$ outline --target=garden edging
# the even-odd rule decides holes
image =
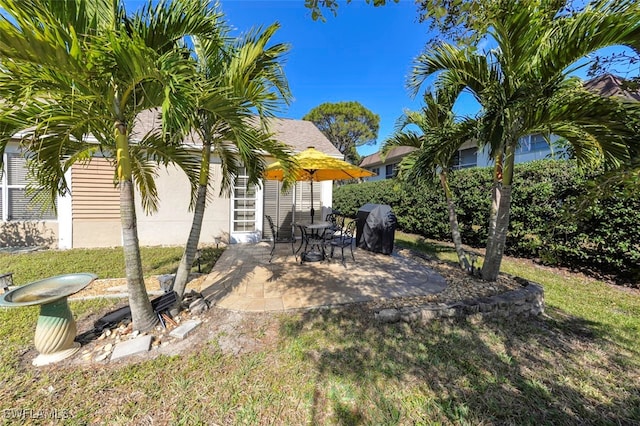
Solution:
[[[420,322],[424,323],[441,318],[462,318],[467,317],[475,319],[481,319],[491,317],[523,317],[541,315],[544,311],[544,291],[541,285],[526,280],[521,288],[493,296],[450,303],[430,303],[419,306],[400,308],[383,309],[375,314],[376,320],[383,323],[408,322]]]

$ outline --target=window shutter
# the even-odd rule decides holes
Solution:
[[[281,237],[289,237],[291,234],[291,224],[293,220],[293,191],[291,190],[284,194],[281,193],[282,183],[278,181],[273,181],[269,180],[264,182],[264,216],[268,215],[272,217],[275,225],[279,227]],[[268,222],[265,217],[263,220],[263,235],[266,239],[271,236]]]
[[[295,205],[296,213],[296,221],[305,221],[309,222],[311,219],[310,210],[311,212],[311,183],[308,181],[296,182],[296,201]],[[319,221],[325,219],[320,217],[321,213],[321,202],[320,198],[321,192],[321,186],[320,182],[313,182],[313,201],[315,212],[314,221]]]
[[[27,173],[26,160],[16,154],[8,154],[8,163],[7,167],[8,177],[8,185],[26,185],[27,181]]]

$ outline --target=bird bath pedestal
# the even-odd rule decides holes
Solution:
[[[40,312],[36,327],[34,341],[35,347],[39,354],[31,363],[35,366],[42,366],[57,362],[69,357],[78,351],[80,344],[74,341],[76,334],[76,324],[68,304],[67,298],[83,289],[98,277],[89,273],[78,273],[55,276],[21,286],[9,292],[0,295],[0,307],[19,307],[40,305]]]

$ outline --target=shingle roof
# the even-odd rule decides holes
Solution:
[[[313,122],[303,120],[280,118],[272,118],[268,120],[268,127],[276,136],[278,140],[290,146],[294,152],[301,152],[309,147],[313,147],[322,152],[328,155],[343,159],[344,157],[340,152],[326,137],[316,126]]]
[[[405,146],[399,146],[391,149],[387,155],[385,160],[383,162],[380,152],[377,152],[368,156],[364,157],[360,164],[360,167],[370,167],[384,164],[386,163],[395,162],[395,160],[399,160],[405,156],[409,153],[415,150],[417,148]]]
[[[345,158],[340,152],[311,121],[281,118],[269,118],[267,122],[268,128],[274,135],[277,140],[291,147],[291,150],[295,153],[302,151],[311,146],[324,153],[341,159]],[[161,127],[161,117],[158,109],[150,109],[144,111],[137,116],[132,133],[133,138],[140,138],[152,130]],[[201,143],[196,134],[190,137],[192,143],[198,145]],[[257,116],[254,123],[257,125]]]
[[[609,74],[605,74],[587,81],[584,84],[585,89],[604,96],[617,96],[629,100],[640,101],[640,91],[631,91],[624,88],[625,80],[616,76]]]

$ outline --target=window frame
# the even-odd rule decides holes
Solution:
[[[23,191],[26,199],[27,177],[26,171],[23,177],[18,177],[18,181],[22,180],[25,182],[9,183],[10,179],[10,158],[17,158],[22,160],[21,166],[26,170],[26,160],[20,152],[16,150],[11,150],[7,149],[3,154],[3,165],[1,170],[2,176],[0,180],[0,218],[2,222],[54,221],[58,220],[56,214],[52,211],[49,213],[43,212],[36,206],[32,211],[34,217],[14,217],[11,213],[13,203],[10,203],[11,193],[14,191]],[[33,199],[26,201],[26,206],[32,205]],[[26,210],[21,213],[25,216]]]
[[[478,156],[478,151],[477,147],[466,148],[457,150],[454,155],[454,158],[452,162],[452,170],[456,170],[475,167],[477,166]],[[475,161],[471,162],[462,163],[462,159],[463,157],[462,152],[469,152],[473,151]]]
[[[248,180],[248,176],[244,167],[238,174],[235,180],[231,200],[231,233],[236,234],[248,234],[255,233],[257,229],[256,223],[258,196],[258,186],[253,184],[253,188],[247,189],[246,181]],[[253,208],[247,208],[245,204],[253,200]],[[241,189],[246,195],[238,198],[237,194]],[[237,201],[242,201],[245,205],[241,208],[237,207]],[[239,212],[243,214],[243,218],[237,220],[236,215]],[[237,224],[244,224],[243,229],[238,229]],[[245,212],[252,212],[254,216],[247,216]]]
[[[396,169],[395,164],[387,164],[389,165],[385,165],[385,179],[391,179],[395,177],[396,173]],[[391,173],[390,174],[389,169],[391,169]]]

